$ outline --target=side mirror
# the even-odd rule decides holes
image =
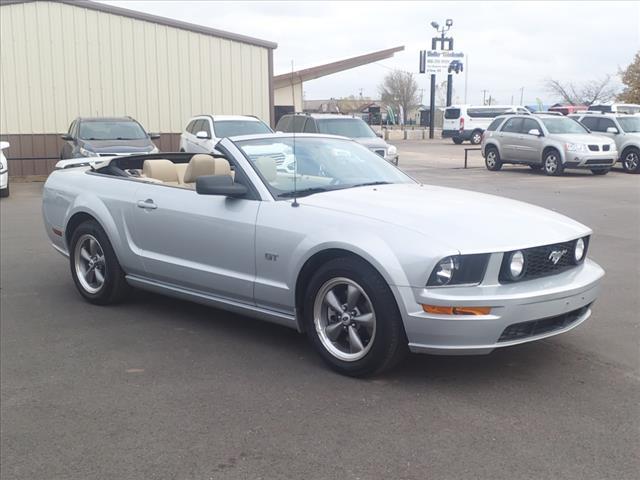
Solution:
[[[606,133],[617,134],[619,133],[619,130],[615,127],[609,127],[606,129]]]
[[[72,141],[73,139],[73,137],[72,136],[68,134],[63,134],[65,135],[61,135],[61,139],[65,141]]]
[[[153,140],[158,139],[162,136],[158,133],[149,133],[149,138]]]
[[[538,137],[541,136],[541,131],[540,133],[539,129],[530,129],[528,133],[529,135],[538,136]]]
[[[376,136],[380,138],[383,138],[383,136],[382,132],[376,132]]]
[[[236,183],[230,175],[205,175],[196,178],[196,192],[201,195],[210,195],[225,196],[235,198],[239,198],[245,196],[248,191],[244,185]]]
[[[196,133],[196,137],[199,139],[208,139],[210,138],[209,134],[205,131],[199,131]]]

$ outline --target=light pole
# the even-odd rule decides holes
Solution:
[[[441,28],[438,22],[432,21],[430,25],[433,27],[440,36],[432,37],[432,50],[437,50],[437,44],[440,43],[440,50],[453,50],[453,38],[445,36],[448,31],[449,31],[453,24],[453,19],[446,19],[445,25]],[[430,117],[429,134],[430,139],[434,139],[435,107],[435,100],[436,78],[435,74],[431,74],[430,108],[429,117]],[[452,74],[448,72],[447,84],[446,106],[450,106],[452,97]]]

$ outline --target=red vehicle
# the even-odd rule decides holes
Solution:
[[[568,105],[556,104],[548,109],[549,111],[558,112],[563,115],[567,115],[575,113],[579,111],[586,111],[588,106],[582,105]]]

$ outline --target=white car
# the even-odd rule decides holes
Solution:
[[[0,142],[0,197],[8,197],[10,192],[9,188],[8,167],[8,163],[7,159],[4,154],[3,150],[9,147],[11,145],[7,142]]]

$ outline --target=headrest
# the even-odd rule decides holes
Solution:
[[[254,162],[256,166],[265,179],[269,182],[274,182],[277,178],[277,169],[276,160],[272,157],[266,156],[262,156],[256,158]]]
[[[178,182],[178,178],[175,165],[170,160],[164,159],[153,159],[149,160],[145,160],[143,164],[143,174],[147,177],[152,178],[166,182]]]
[[[210,155],[204,154],[196,154],[191,159],[187,167],[184,177],[184,183],[191,183],[196,181],[197,177],[205,175],[231,175],[231,170],[229,162],[222,158],[215,158]]]

